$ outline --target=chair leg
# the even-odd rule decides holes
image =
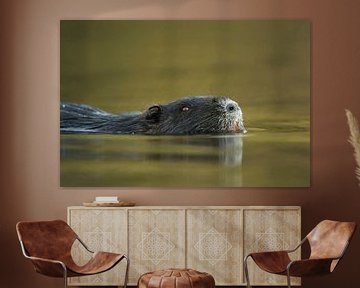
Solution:
[[[247,255],[244,259],[244,270],[245,276],[247,287],[247,288],[251,288],[249,277],[248,269],[247,260],[250,255]]]
[[[128,280],[129,268],[130,260],[125,254],[124,258],[126,259],[126,270],[125,275],[124,284],[123,288],[127,288],[127,284]]]
[[[291,280],[290,276],[289,269],[287,269],[287,280],[288,288],[291,288]]]
[[[68,287],[67,282],[67,269],[65,265],[63,263],[62,266],[64,271],[63,275],[64,275],[63,279],[64,277],[64,287],[67,288]]]

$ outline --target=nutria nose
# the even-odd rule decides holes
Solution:
[[[237,110],[237,106],[233,103],[230,103],[226,105],[226,110],[229,112],[233,112]]]

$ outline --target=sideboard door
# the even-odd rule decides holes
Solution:
[[[207,272],[213,275],[215,279],[216,285],[238,285],[242,283],[242,261],[243,257],[242,248],[242,210],[209,209],[203,210],[194,210],[188,209],[187,214],[187,266],[199,271]]]
[[[300,242],[301,233],[300,228],[300,209],[244,209],[244,254],[246,255],[252,252],[270,251],[279,250],[285,250],[295,248]],[[251,285],[286,285],[287,282],[286,277],[268,273],[262,270],[254,263],[252,259],[248,259],[249,269],[249,274]],[[291,255],[293,259],[300,259],[300,249]],[[301,283],[299,278],[292,278],[292,284],[297,285]]]
[[[68,216],[68,220],[69,224],[89,248],[94,251],[102,251],[120,253],[127,253],[127,214],[125,209],[78,209],[69,209]],[[94,285],[98,286],[113,285],[123,285],[126,263],[122,261],[116,266],[107,272],[91,276],[79,277],[73,277],[68,280],[70,285]],[[72,254],[76,263],[83,264],[89,260],[89,254],[77,240],[72,249]]]
[[[129,209],[129,256],[131,260],[129,283],[136,285],[137,281],[141,274],[152,271],[169,268],[185,268],[185,210],[177,209],[168,210],[166,209]]]

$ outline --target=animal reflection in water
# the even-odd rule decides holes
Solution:
[[[208,134],[216,135],[221,134],[246,133],[243,121],[243,115],[240,106],[234,101],[226,97],[218,96],[188,96],[163,105],[153,105],[143,112],[132,112],[116,114],[109,113],[93,107],[82,104],[60,103],[60,132],[63,134],[89,133],[110,134],[136,134],[159,135],[185,135]]]
[[[134,139],[129,137],[123,138],[104,138],[96,135],[83,138],[75,135],[70,135],[61,139],[61,158],[66,159],[113,161],[123,161],[127,160],[136,161],[140,163],[144,161],[188,163],[208,163],[213,165],[234,166],[241,166],[242,162],[243,138],[242,134],[235,134],[233,135],[222,135],[214,136],[210,135],[188,136],[153,136],[149,137],[139,136],[134,136],[136,140],[136,145],[132,144]],[[112,149],[111,147],[121,146],[123,149]],[[99,150],[98,147],[104,147]]]

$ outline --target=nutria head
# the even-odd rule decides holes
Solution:
[[[143,114],[148,125],[148,129],[146,134],[215,134],[238,133],[246,133],[243,121],[242,112],[238,104],[234,101],[226,97],[212,96],[193,96],[189,97],[185,97],[164,105],[154,105],[148,108]]]

